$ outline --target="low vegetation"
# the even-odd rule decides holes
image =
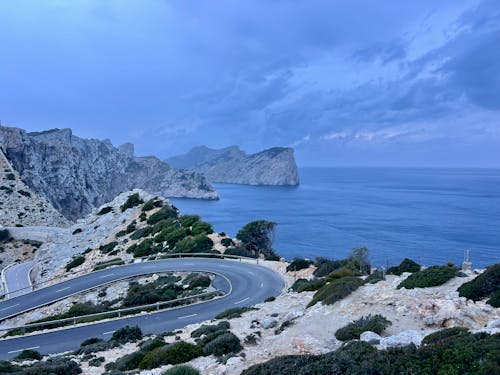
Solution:
[[[443,374],[500,374],[500,352],[498,348],[500,334],[490,335],[483,333],[464,333],[439,340],[417,348],[413,345],[397,349],[382,351],[377,350],[367,343],[358,341],[350,342],[336,351],[321,355],[294,355],[275,358],[265,363],[253,366],[243,371],[241,375],[265,375],[288,374],[302,375],[311,374]]]
[[[325,285],[325,280],[320,278],[310,279],[312,280],[302,279],[302,278],[295,281],[291,288],[294,291],[300,293],[306,291],[316,291]]]
[[[388,268],[387,273],[400,276],[402,273],[407,272],[412,273],[417,272],[421,270],[421,266],[417,263],[410,259],[406,258],[399,264],[401,265],[397,266],[396,266]]]
[[[11,238],[10,232],[6,229],[0,229],[0,242],[5,242],[10,241],[12,237]]]
[[[313,300],[309,303],[308,307],[312,306],[319,302],[323,302],[325,304],[332,304],[344,298],[360,287],[363,283],[363,281],[357,277],[351,276],[346,276],[332,281],[326,284],[317,291],[313,297]]]
[[[112,266],[122,265],[126,263],[121,259],[123,258],[115,258],[105,261],[96,263],[93,269],[93,271],[97,271],[105,269]]]
[[[297,271],[299,270],[308,268],[311,264],[311,262],[309,260],[301,258],[295,258],[286,268],[286,272]]]
[[[246,224],[237,234],[237,239],[241,241],[246,249],[255,256],[263,255],[267,259],[271,258],[272,259],[278,257],[272,248],[272,245],[276,223],[263,220],[258,220]]]
[[[230,308],[216,315],[215,319],[230,319],[237,318],[241,317],[243,313],[254,310],[256,310],[256,308],[248,307],[237,307],[233,308]]]
[[[75,268],[81,265],[85,262],[85,256],[81,255],[74,257],[71,261],[67,263],[65,268],[67,272],[74,268]]]
[[[112,336],[108,341],[98,338],[91,338],[84,341],[80,344],[80,348],[74,352],[75,355],[79,355],[81,354],[86,355],[97,352],[108,350],[130,342],[135,342],[142,339],[142,332],[139,327],[135,326],[126,326],[115,331]]]
[[[3,374],[28,375],[74,375],[83,373],[80,366],[74,361],[61,357],[57,357],[53,358],[50,358],[45,361],[40,361],[28,366],[21,366],[5,361],[0,361],[0,373]]]
[[[200,372],[196,369],[190,366],[185,365],[181,365],[169,369],[164,372],[163,375],[200,375]]]
[[[109,206],[105,206],[107,207],[104,207],[96,214],[101,216],[113,211],[113,208]]]
[[[432,266],[420,271],[414,273],[400,283],[397,287],[398,289],[403,288],[409,289],[420,288],[433,287],[442,285],[456,276],[458,272],[457,268],[451,265],[445,266]]]
[[[459,295],[475,301],[485,298],[490,298],[487,302],[494,307],[500,307],[500,262],[489,267],[481,274],[471,281],[464,284],[458,288]]]
[[[123,212],[130,208],[132,208],[139,205],[144,203],[144,201],[143,201],[138,193],[135,193],[130,195],[122,206],[120,206],[120,210]]]
[[[368,331],[374,332],[380,334],[392,323],[380,314],[378,314],[373,316],[369,315],[361,318],[336,331],[335,335],[338,340],[345,341],[359,339],[362,333]]]

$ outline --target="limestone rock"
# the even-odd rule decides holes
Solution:
[[[229,183],[255,185],[299,185],[298,171],[294,157],[294,150],[290,148],[275,147],[258,153],[248,155],[236,146],[217,150],[202,146],[194,148],[186,154],[167,159],[168,163],[175,167],[191,170],[203,174],[210,181],[216,183]]]
[[[420,345],[422,341],[425,336],[422,332],[411,330],[403,331],[396,335],[380,339],[380,345],[385,348],[394,347],[399,347],[408,345],[413,343],[415,345]]]
[[[217,199],[218,195],[205,177],[194,172],[180,171],[154,157],[133,157],[133,145],[127,144],[115,149],[109,140],[84,139],[74,136],[70,129],[56,129],[34,133],[29,133],[17,128],[0,126],[0,147],[21,178],[30,188],[44,197],[67,218],[72,219],[81,218],[103,203],[110,201],[121,192],[137,188],[141,188],[153,194],[168,197],[180,197],[210,199]]]
[[[263,319],[261,324],[264,329],[268,329],[276,327],[278,323],[276,319],[268,318],[264,318],[266,319]]]
[[[376,333],[369,331],[365,331],[367,332],[363,332],[360,336],[360,340],[363,341],[364,341],[372,345],[376,345],[380,344],[381,338],[381,336]]]

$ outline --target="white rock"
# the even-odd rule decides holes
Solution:
[[[383,347],[396,347],[405,346],[413,343],[418,346],[422,341],[424,337],[423,333],[412,330],[404,331],[396,335],[384,338],[381,339],[380,344]]]
[[[264,318],[261,323],[261,324],[264,329],[269,329],[274,327],[277,326],[278,323],[276,319],[268,318]]]
[[[490,329],[500,328],[500,319],[496,319],[491,321],[487,324],[487,328]]]
[[[374,332],[370,331],[365,331],[367,332],[363,332],[360,336],[360,340],[363,341],[364,341],[372,345],[376,345],[380,344],[381,338],[382,340],[381,336]]]
[[[284,321],[291,321],[303,316],[304,314],[305,313],[301,310],[295,310],[297,311],[292,311],[286,314]]]

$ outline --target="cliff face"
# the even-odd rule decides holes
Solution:
[[[25,183],[32,189],[47,199],[68,218],[73,219],[80,218],[105,202],[110,201],[121,192],[137,188],[142,188],[150,193],[170,197],[179,197],[209,199],[217,199],[218,195],[204,177],[196,173],[176,170],[155,157],[134,157],[132,144],[128,144],[115,148],[109,140],[82,139],[73,135],[70,129],[58,129],[35,133],[28,133],[20,129],[0,126],[0,145],[7,158]]]
[[[217,150],[211,149],[203,146],[194,148],[191,151],[184,155],[173,157],[166,161],[175,167],[188,169],[203,174],[209,181],[217,183],[228,183],[258,185],[299,185],[299,180],[297,166],[294,157],[294,152],[292,148],[273,148],[257,153],[248,155],[235,146]]]

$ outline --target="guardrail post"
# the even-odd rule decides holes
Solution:
[[[160,307],[160,303],[158,302],[157,301],[156,306],[157,311],[159,311]]]
[[[73,320],[73,325],[76,325],[76,317],[74,317]]]

